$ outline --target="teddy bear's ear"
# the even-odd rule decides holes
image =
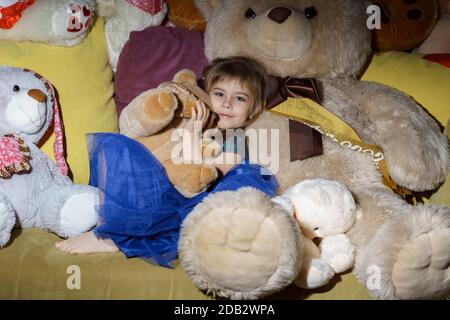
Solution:
[[[96,12],[99,16],[104,17],[109,17],[113,15],[115,11],[115,0],[97,0],[96,3]]]
[[[222,0],[194,0],[195,5],[199,10],[202,14],[206,20],[208,20],[214,9],[218,6],[221,1]]]
[[[194,86],[198,85],[197,84],[196,76],[194,72],[188,69],[184,69],[176,73],[173,79],[173,82],[181,84],[189,84]]]

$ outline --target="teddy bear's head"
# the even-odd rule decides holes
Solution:
[[[356,219],[356,205],[351,193],[344,185],[337,181],[322,179],[309,179],[301,182],[290,188],[280,196],[273,199],[272,200],[282,206],[295,217],[301,227],[303,233],[310,239],[336,235],[345,233],[352,227]]]
[[[270,73],[279,76],[296,76],[321,78],[358,75],[365,63],[371,50],[370,33],[367,26],[366,1],[362,0],[242,0],[238,1],[220,0],[195,0],[196,5],[207,20],[205,40],[206,54],[209,60],[221,57],[240,55],[253,57],[265,65]]]
[[[18,68],[2,66],[0,69],[0,117],[2,120],[0,123],[0,135],[11,134],[19,135],[31,142],[36,143],[40,140],[47,130],[51,122],[54,111],[52,107],[54,102],[51,91],[47,84],[35,73]]]

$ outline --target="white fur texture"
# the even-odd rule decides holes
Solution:
[[[293,213],[301,227],[306,239],[304,239],[304,258],[301,271],[294,283],[303,288],[312,289],[325,285],[335,274],[343,272],[353,267],[355,248],[344,234],[353,226],[356,218],[356,206],[352,195],[344,185],[336,181],[324,179],[307,179],[290,188],[274,200],[289,211]],[[312,240],[318,237],[322,239],[319,248]]]
[[[38,102],[30,96],[26,90],[24,90],[15,94],[8,104],[5,116],[5,120],[17,133],[34,134],[41,130],[47,119],[47,115],[46,102]]]
[[[61,228],[68,237],[72,237],[88,231],[94,227],[98,220],[98,215],[96,209],[100,203],[97,194],[92,192],[93,193],[84,193],[76,194],[67,199],[61,210]]]
[[[38,0],[23,12],[22,17],[11,29],[0,29],[0,39],[7,39],[17,41],[31,41],[63,46],[74,46],[80,43],[85,37],[94,19],[95,5],[94,0]],[[78,32],[69,32],[70,17],[75,15],[83,25]],[[83,14],[83,6],[91,11],[91,24],[86,28],[87,19]],[[75,13],[71,9],[72,4],[78,6],[81,10]]]
[[[131,32],[143,30],[151,26],[157,26],[161,24],[167,14],[168,8],[166,3],[164,2],[163,10],[156,15],[152,15],[144,11],[139,9],[123,0],[98,0],[99,8],[99,13],[104,15],[106,20],[105,29],[107,46],[109,54],[110,63],[113,70],[116,71],[119,58],[123,47],[128,40]]]
[[[352,195],[344,185],[336,181],[324,179],[311,179],[300,182],[286,191],[282,196],[289,199],[294,205],[296,218],[309,238],[331,236],[344,233],[352,227],[355,221],[355,216],[356,206]]]

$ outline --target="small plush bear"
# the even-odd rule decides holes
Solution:
[[[99,190],[90,186],[82,185],[74,185],[67,176],[68,168],[63,156],[63,132],[54,90],[50,83],[31,71],[13,67],[1,66],[0,71],[0,231],[0,247],[6,245],[10,238],[12,228],[16,225],[26,228],[36,227],[46,229],[55,233],[62,237],[71,237],[87,231],[97,224],[97,214],[95,206],[99,204]],[[54,147],[56,164],[51,161],[37,146],[47,131],[53,119],[54,123],[55,143]]]
[[[218,176],[217,170],[214,166],[206,164],[175,163],[173,151],[181,149],[175,145],[181,146],[182,142],[174,131],[180,126],[183,120],[191,117],[191,111],[199,99],[210,107],[209,96],[197,86],[196,75],[191,71],[186,69],[179,72],[174,76],[173,82],[166,82],[155,88],[145,91],[132,100],[121,113],[119,120],[120,132],[129,137],[136,139],[147,147],[163,165],[170,180],[181,194],[191,197],[205,190]],[[202,139],[202,152],[204,160],[214,158],[220,154],[221,148],[211,140]],[[206,128],[212,127],[215,122],[213,113],[207,123]],[[179,91],[175,92],[168,87],[173,83],[178,84]]]
[[[93,21],[95,6],[93,0],[47,0],[43,1],[27,0],[0,0],[0,39],[7,39],[20,42],[27,41],[46,43],[53,45],[68,46],[74,46],[80,43],[85,37]]]
[[[344,272],[353,267],[355,255],[355,249],[345,234],[353,225],[356,219],[356,204],[350,191],[342,184],[336,181],[324,179],[307,179],[290,188],[281,195],[271,200],[286,208],[288,213],[293,214],[299,224],[303,235],[303,259],[301,270],[294,283],[302,288],[309,289],[319,288],[329,282],[336,274]],[[320,239],[320,244],[316,246],[315,239]]]

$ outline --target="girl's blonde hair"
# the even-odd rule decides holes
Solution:
[[[249,118],[251,119],[259,115],[264,111],[267,92],[267,79],[268,77],[264,66],[258,62],[250,58],[239,56],[234,57],[214,59],[211,64],[205,68],[204,72],[203,87],[209,93],[216,83],[223,80],[233,79],[237,80],[250,91],[254,98],[254,104],[249,111]]]

